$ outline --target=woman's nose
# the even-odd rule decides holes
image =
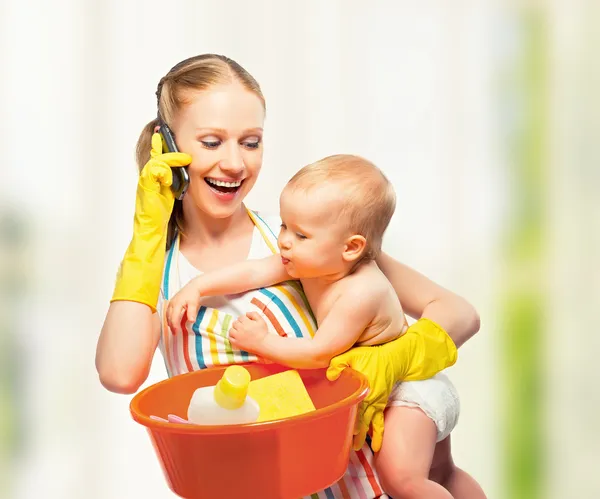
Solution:
[[[219,164],[222,171],[232,176],[239,176],[245,167],[239,144],[235,141],[229,141],[224,149],[224,154]]]

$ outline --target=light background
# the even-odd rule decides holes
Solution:
[[[305,164],[333,153],[357,153],[374,161],[388,174],[398,191],[398,208],[385,241],[386,251],[470,300],[482,315],[482,331],[460,350],[459,363],[450,371],[462,397],[461,421],[453,436],[454,460],[480,481],[490,498],[600,498],[598,421],[600,402],[596,367],[600,345],[597,314],[600,310],[600,98],[599,30],[600,3],[593,1],[372,1],[244,1],[0,0],[0,291],[0,497],[23,499],[39,497],[70,499],[171,498],[144,430],[129,418],[128,398],[103,391],[94,368],[94,352],[118,265],[130,238],[136,179],[133,151],[142,126],[154,117],[156,83],[177,61],[202,52],[222,53],[238,61],[259,80],[267,100],[264,172],[247,202],[253,208],[276,211],[278,192],[292,173]],[[162,360],[157,358],[146,386],[165,377]]]

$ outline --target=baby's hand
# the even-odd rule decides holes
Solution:
[[[181,333],[182,322],[187,311],[186,322],[195,322],[199,309],[201,296],[194,280],[192,280],[179,291],[173,297],[168,303],[166,314],[167,323],[172,332]]]
[[[246,351],[260,355],[261,344],[268,334],[268,328],[266,323],[262,317],[256,312],[249,312],[244,316],[240,316],[232,325],[229,332],[229,338],[232,346],[237,349]]]

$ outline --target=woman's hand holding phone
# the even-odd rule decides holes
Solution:
[[[136,198],[133,237],[120,266],[114,291],[112,301],[125,300],[143,303],[155,310],[158,298],[166,248],[167,228],[175,200],[171,187],[173,179],[172,167],[188,166],[192,160],[190,155],[178,152],[163,153],[163,145],[161,135],[155,132],[152,137],[151,157],[142,170],[139,177]]]

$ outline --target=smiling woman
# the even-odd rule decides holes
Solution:
[[[179,112],[172,112],[170,117],[165,116],[175,135],[178,147],[192,156],[192,161],[188,168],[190,185],[181,207],[176,204],[170,225],[174,235],[173,221],[179,229],[183,229],[183,212],[188,212],[192,216],[200,216],[204,213],[214,213],[218,219],[228,218],[239,209],[241,201],[253,187],[262,164],[262,139],[265,110],[264,100],[255,81],[245,82],[235,77],[229,71],[217,78],[209,93],[195,88],[175,86],[168,80],[164,83],[159,96],[159,107],[163,102],[181,102]],[[179,81],[176,74],[172,81]],[[171,92],[173,96],[164,93]]]

